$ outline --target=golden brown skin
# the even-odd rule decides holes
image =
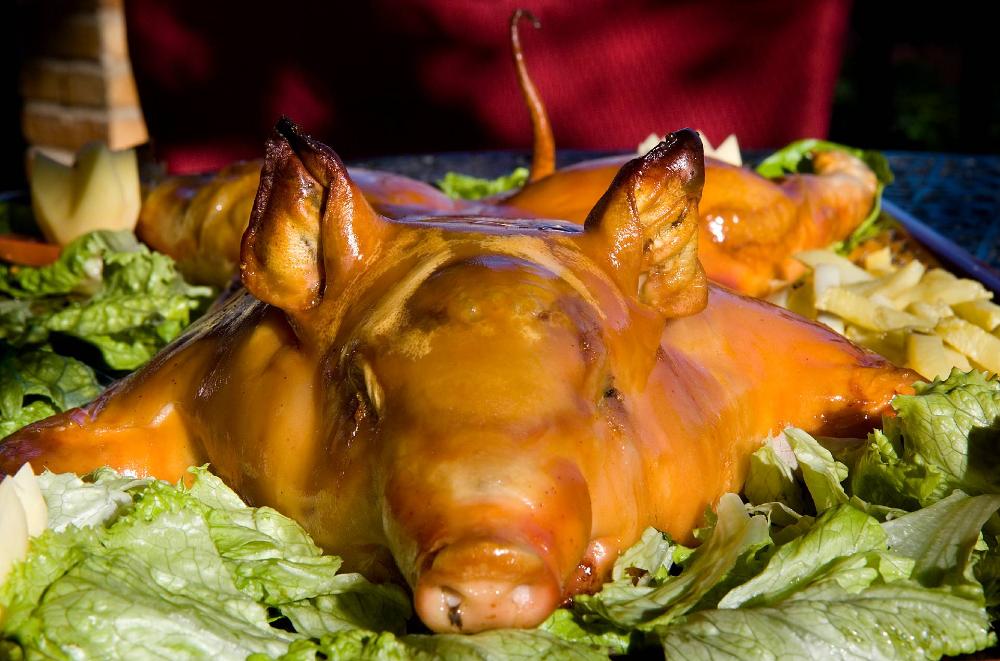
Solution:
[[[155,249],[171,256],[177,261],[178,267],[189,281],[222,286],[234,277],[239,261],[239,242],[246,225],[260,179],[260,161],[251,161],[232,164],[213,175],[194,175],[170,177],[152,188],[144,198],[136,229],[139,238]]]
[[[186,279],[195,283],[225,286],[238,271],[241,238],[246,229],[259,183],[262,162],[246,161],[228,166],[215,175],[194,175],[170,177],[154,186],[145,196],[136,230],[138,236],[151,247],[174,258]],[[468,206],[450,199],[439,190],[425,183],[392,173],[353,167],[352,176],[376,210],[390,218],[420,212],[455,213]]]
[[[748,170],[709,159],[705,171],[705,186],[700,205],[698,256],[710,280],[756,297],[769,293],[773,280],[797,278],[803,268],[791,256],[798,251],[826,246],[849,235],[867,215],[873,203],[877,182],[875,176],[859,159],[842,152],[818,152],[813,158],[815,174],[796,174],[774,182]],[[237,181],[224,171],[221,182],[199,189],[199,185],[169,181],[153,191],[144,206],[139,228],[140,236],[154,248],[178,258],[183,273],[196,281],[223,284],[235,270],[237,238],[245,228],[249,198],[248,184],[258,179],[249,173]],[[371,205],[391,219],[416,214],[465,214],[552,218],[582,222],[627,158],[616,156],[562,168],[506,198],[492,202],[474,203],[452,200],[426,184],[402,176],[368,170],[359,171],[358,184]],[[212,203],[221,200],[221,213]]]
[[[652,525],[684,541],[721,494],[741,489],[750,454],[769,436],[792,424],[817,434],[858,434],[870,429],[896,392],[906,391],[916,377],[821,327],[768,304],[706,284],[692,252],[703,168],[700,140],[685,130],[623,167],[584,225],[475,217],[389,220],[373,211],[334,153],[283,121],[272,141],[242,253],[242,276],[247,289],[93,404],[27,427],[0,445],[0,471],[12,472],[28,459],[39,469],[86,471],[104,465],[170,480],[180,479],[186,467],[205,462],[250,503],[271,506],[299,520],[321,545],[375,580],[399,574],[413,589],[417,613],[433,631],[473,631],[538,625],[566,598],[601,584],[618,554]]]
[[[845,152],[817,152],[813,157],[815,174],[795,174],[773,182],[749,170],[710,159],[706,162],[704,191],[700,205],[699,258],[711,280],[746,294],[762,296],[770,292],[773,280],[796,278],[803,268],[791,258],[797,251],[825,247],[848,236],[867,216],[874,202],[877,183],[874,173],[860,160]],[[627,157],[611,157],[562,169],[503,200],[503,204],[537,216],[582,220],[589,211],[588,202],[606,187]]]

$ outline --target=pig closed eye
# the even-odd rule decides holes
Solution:
[[[600,392],[600,403],[605,404],[619,404],[624,401],[624,397],[621,391],[615,385],[615,381],[613,375],[608,375],[603,381],[603,386]]]
[[[380,385],[371,365],[365,359],[357,359],[351,371],[351,381],[356,387],[365,409],[378,417],[382,416],[384,401],[384,392]]]

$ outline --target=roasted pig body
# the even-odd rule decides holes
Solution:
[[[740,292],[761,297],[769,292],[774,280],[795,278],[804,269],[791,257],[797,251],[826,246],[849,235],[871,211],[878,181],[862,161],[844,152],[827,151],[814,154],[814,174],[795,174],[774,182],[748,170],[712,160],[707,162],[701,208],[699,256],[710,279]],[[240,243],[259,176],[260,163],[245,163],[222,170],[217,179],[185,177],[170,179],[154,188],[144,203],[138,226],[139,236],[152,247],[177,259],[184,274],[196,281],[223,285],[236,271]],[[485,202],[467,202],[450,199],[426,183],[385,172],[358,169],[351,172],[369,204],[392,219],[420,213],[435,215],[481,215],[568,220],[582,223],[628,157],[615,156],[563,168],[530,183],[509,197]]]
[[[614,559],[652,525],[684,541],[721,494],[740,490],[751,454],[769,436],[792,424],[817,434],[860,434],[870,429],[896,393],[907,391],[915,377],[819,326],[763,302],[708,284],[696,258],[698,207],[704,173],[701,142],[692,131],[676,132],[649,153],[624,164],[583,224],[475,216],[387,218],[375,212],[334,152],[282,121],[272,139],[241,253],[244,291],[94,403],[27,427],[0,444],[0,471],[11,473],[26,461],[52,470],[85,472],[103,465],[169,480],[181,479],[188,466],[206,463],[251,504],[270,505],[300,521],[323,547],[373,579],[402,579],[412,588],[417,614],[435,632],[535,626],[571,595],[594,590],[608,577]]]

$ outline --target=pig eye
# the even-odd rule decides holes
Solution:
[[[351,379],[358,391],[358,395],[367,410],[372,412],[376,417],[380,417],[382,413],[384,400],[384,392],[370,364],[365,359],[357,359],[351,371]]]
[[[601,400],[605,402],[622,402],[624,398],[620,390],[615,385],[614,378],[612,375],[608,375],[603,381],[603,386],[601,389]]]
[[[384,393],[376,378],[373,369],[366,361],[362,366],[362,370],[364,386],[367,396],[377,416],[381,417]]]

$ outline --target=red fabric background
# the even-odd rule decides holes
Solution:
[[[733,131],[745,147],[774,147],[804,136],[825,137],[849,10],[849,0],[745,0],[702,2],[644,2],[637,0],[500,0],[496,1],[408,0],[343,3],[271,2],[266,4],[183,0],[130,0],[127,4],[130,47],[144,109],[158,154],[176,171],[206,170],[238,158],[257,157],[272,124],[285,113],[349,158],[385,153],[529,147],[531,139],[527,113],[517,90],[507,36],[507,21],[514,7],[527,6],[543,21],[541,31],[522,23],[522,39],[529,68],[547,104],[559,148],[632,148],[648,134],[689,126],[701,128],[716,142]]]

